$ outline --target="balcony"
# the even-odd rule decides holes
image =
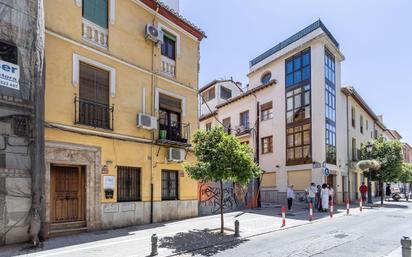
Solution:
[[[168,122],[167,120],[159,119],[159,134],[158,143],[170,145],[190,145],[189,143],[190,131],[190,124],[181,123],[177,122]]]
[[[241,136],[250,134],[251,130],[249,124],[249,122],[242,124],[238,126],[236,126],[236,136]]]
[[[113,116],[114,109],[114,105],[111,106],[85,99],[75,96],[74,102],[75,106],[75,124],[79,124],[89,126],[96,128],[100,128],[104,129],[113,130],[114,114]]]
[[[176,76],[176,69],[175,71],[176,64],[175,60],[173,60],[169,58],[162,55],[161,58],[161,72],[165,75],[169,77],[175,78]]]
[[[101,27],[98,25],[84,18],[83,17],[82,24],[82,35],[83,39],[93,44],[103,48],[107,48],[108,46],[108,29]]]

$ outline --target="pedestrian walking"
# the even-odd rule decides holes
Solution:
[[[329,189],[326,183],[322,185],[321,194],[322,210],[325,212],[327,212],[329,207]]]
[[[306,190],[309,202],[310,204],[311,202],[314,207],[315,205],[315,201],[317,190],[315,183],[312,182]]]
[[[288,210],[291,210],[293,202],[293,200],[295,197],[294,188],[293,190],[294,185],[290,185],[287,190],[287,196],[288,206]]]
[[[387,201],[388,199],[389,201],[391,194],[391,187],[389,183],[388,185],[387,183],[385,193]]]
[[[316,206],[319,212],[322,211],[322,207],[321,192],[322,189],[320,185],[317,185],[317,204]]]
[[[368,187],[365,184],[365,182],[362,182],[362,184],[359,188],[359,190],[361,194],[362,202],[365,203],[366,201],[366,195],[368,191]]]
[[[333,203],[334,201],[335,192],[332,186],[328,185],[329,193],[329,201]]]

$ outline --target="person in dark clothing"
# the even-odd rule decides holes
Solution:
[[[391,195],[391,189],[390,184],[387,184],[386,187],[385,193],[387,200],[389,200]]]

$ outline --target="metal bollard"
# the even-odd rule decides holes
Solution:
[[[158,255],[158,238],[156,234],[153,234],[151,237],[151,252],[150,256],[154,256]]]
[[[402,253],[402,257],[411,257],[411,239],[409,237],[405,236],[401,239]]]
[[[239,222],[237,219],[234,224],[235,226],[235,232],[234,236],[236,237],[240,237],[239,226]]]

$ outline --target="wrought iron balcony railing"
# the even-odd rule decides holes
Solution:
[[[190,124],[183,123],[170,121],[163,119],[159,119],[159,140],[162,141],[168,141],[185,144],[189,144],[190,130]]]
[[[75,123],[90,126],[97,128],[101,128],[106,129],[113,130],[114,114],[113,116],[114,110],[114,105],[111,106],[75,96],[74,102],[75,106]]]

